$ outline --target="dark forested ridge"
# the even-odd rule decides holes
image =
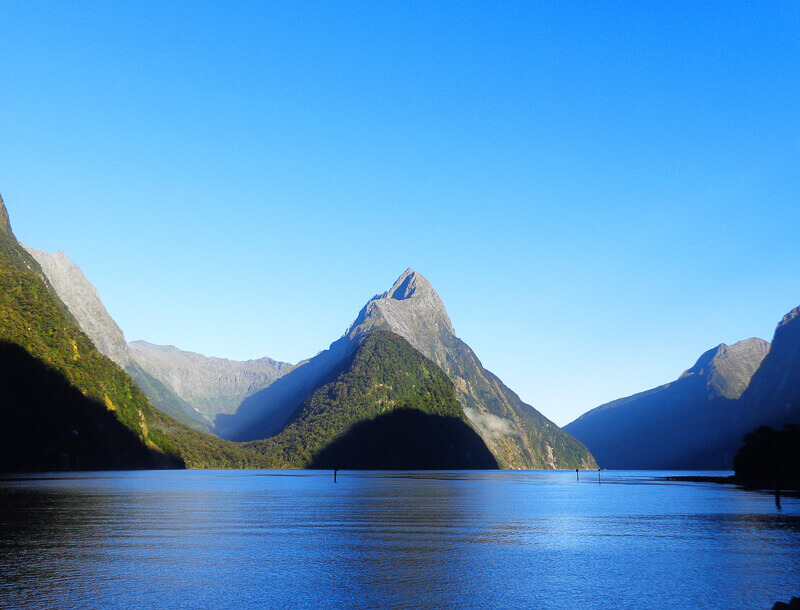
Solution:
[[[283,431],[272,439],[248,443],[287,467],[329,467],[340,459],[351,467],[368,468],[403,468],[409,464],[408,452],[423,451],[437,464],[445,462],[444,454],[450,451],[457,457],[451,460],[451,468],[482,468],[497,467],[496,462],[485,458],[486,446],[470,427],[456,396],[452,382],[436,364],[423,356],[401,337],[387,331],[378,331],[366,336],[332,381],[320,387],[301,404]],[[385,452],[369,438],[369,433],[380,434]],[[424,425],[415,439],[409,427],[413,423]],[[473,433],[479,442],[464,432],[464,428]]]

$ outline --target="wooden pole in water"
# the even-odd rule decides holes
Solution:
[[[579,470],[580,469],[576,468],[576,481],[579,481]]]
[[[335,469],[334,472],[334,483],[338,482],[337,481],[337,475],[338,469]]]
[[[598,484],[601,484],[601,470],[602,469],[598,468]]]

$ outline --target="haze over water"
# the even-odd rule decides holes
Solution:
[[[335,485],[329,472],[251,471],[64,473],[7,478],[0,485],[0,605],[6,607],[137,607],[334,606],[668,608],[770,608],[774,602],[800,594],[800,500],[785,497],[780,511],[771,496],[715,484],[662,482],[645,472],[602,472],[600,485],[596,473],[582,472],[578,483],[573,472],[341,472]]]

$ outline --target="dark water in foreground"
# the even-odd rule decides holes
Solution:
[[[285,471],[177,471],[161,472],[55,474],[0,480],[0,607],[300,607],[327,606],[352,607],[767,608],[800,593],[800,499],[786,497],[779,512],[771,496],[708,483],[660,482],[651,473],[603,472],[603,484],[597,485],[597,473],[582,473],[580,483],[571,472],[340,473],[337,485],[329,473]]]

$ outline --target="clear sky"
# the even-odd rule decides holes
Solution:
[[[457,332],[511,389],[561,426],[601,403],[671,381],[710,347],[755,336],[770,339],[779,317],[800,303],[800,8],[798,2],[600,2],[282,2],[0,2],[0,188],[20,241],[43,250],[63,250],[80,265],[127,336],[237,360],[265,356],[290,362],[309,357],[339,337],[369,297],[388,288],[408,266],[425,275],[442,296]]]

